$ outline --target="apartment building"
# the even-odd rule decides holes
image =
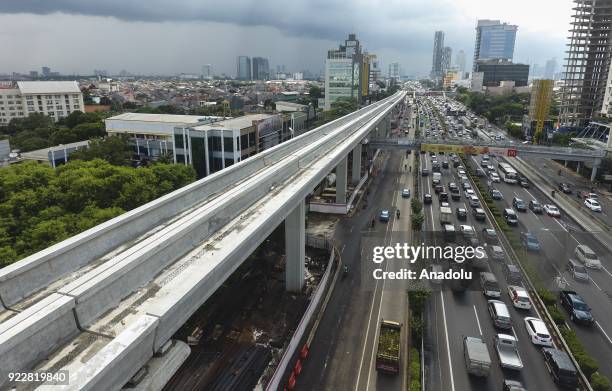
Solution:
[[[57,120],[68,115],[74,111],[84,111],[84,103],[82,94],[76,81],[19,81],[0,84],[0,125],[6,125],[12,118],[21,118],[26,117],[33,113],[42,113],[52,117]]]

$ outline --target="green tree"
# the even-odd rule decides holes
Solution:
[[[128,143],[129,138],[125,135],[118,135],[116,136],[112,136],[102,139],[95,139],[90,141],[88,148],[79,150],[71,155],[72,159],[89,161],[90,160],[101,159],[105,160],[114,165],[123,165],[128,164],[133,153],[132,147]]]

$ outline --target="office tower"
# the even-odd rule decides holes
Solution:
[[[399,62],[393,62],[389,64],[389,73],[388,77],[391,79],[399,80],[400,76],[400,66]]]
[[[565,60],[565,67],[564,84],[561,89],[560,115],[559,120],[561,125],[574,126],[585,126],[598,111],[602,110],[611,57],[612,34],[610,34],[610,16],[612,12],[612,0],[574,0],[574,14],[570,23],[568,48]]]
[[[459,79],[464,79],[466,64],[466,58],[464,50],[459,50],[457,54],[456,61],[456,65],[460,75]]]
[[[256,80],[268,80],[270,77],[269,67],[269,63],[267,58],[257,57],[253,57],[252,61],[253,79]]]
[[[447,46],[448,47],[444,47],[442,59],[442,72],[444,73],[451,69],[452,50],[451,48]]]
[[[506,23],[502,23],[498,20],[478,20],[476,28],[476,34],[473,70],[475,70],[477,60],[502,59],[512,61],[515,43],[517,29],[517,25],[510,25]]]
[[[329,49],[325,65],[325,110],[329,110],[333,102],[342,97],[347,98],[354,98],[361,104],[369,92],[369,74],[371,54],[363,53],[360,43],[357,39],[355,34],[349,34],[343,45],[339,45],[338,49]]]
[[[237,80],[252,80],[251,67],[251,59],[246,56],[238,56],[237,61]]]
[[[525,64],[515,64],[507,60],[496,59],[494,60],[478,60],[474,72],[478,73],[483,72],[483,86],[490,87],[498,87],[502,81],[514,81],[516,87],[524,86],[528,86],[529,65]]]
[[[444,48],[444,31],[436,31],[434,37],[433,55],[431,77],[433,78],[440,79],[443,74],[443,68],[442,68]]]
[[[554,77],[556,72],[557,65],[556,58],[552,58],[552,59],[547,60],[545,65],[543,78],[546,79],[553,79],[554,81]]]
[[[205,79],[211,79],[213,78],[213,74],[212,65],[210,64],[206,64],[202,66],[202,77]]]
[[[42,69],[42,76],[44,76],[45,77],[50,75],[51,74],[51,70],[50,67],[43,66]]]

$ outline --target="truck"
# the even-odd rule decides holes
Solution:
[[[451,207],[446,206],[442,206],[441,208],[440,206],[440,222],[443,227],[446,224],[451,224],[452,216],[453,213]]]
[[[488,377],[491,366],[491,360],[486,343],[480,338],[466,336],[463,341],[464,343],[464,354],[466,370],[468,374],[479,377]]]
[[[518,351],[517,340],[514,336],[505,334],[497,334],[494,338],[494,345],[498,355],[501,367],[516,370],[520,370],[524,367]]]
[[[377,351],[376,356],[376,370],[384,373],[393,374],[398,374],[400,370],[400,336],[402,325],[398,322],[381,319],[379,329],[379,334]]]

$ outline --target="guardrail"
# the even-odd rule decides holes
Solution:
[[[557,346],[562,348],[569,356],[573,364],[578,372],[582,390],[593,391],[587,377],[583,372],[569,347],[565,341],[560,331],[539,295],[534,285],[522,265],[517,254],[505,233],[500,227],[485,201],[483,195],[478,186],[474,186],[476,194],[477,194],[485,211],[496,231],[500,233],[499,237],[502,244],[508,254],[515,265],[519,267],[524,278],[525,287],[531,297],[537,299],[532,301],[540,313],[545,315],[543,319],[552,333]],[[467,174],[472,184],[477,185],[472,175],[471,170],[467,170],[467,163],[465,157],[462,157],[463,163],[466,168]]]

